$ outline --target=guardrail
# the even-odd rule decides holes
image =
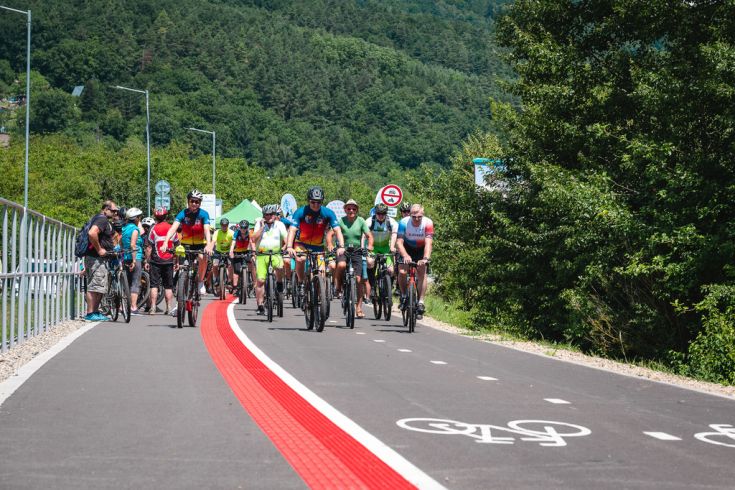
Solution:
[[[2,308],[0,350],[5,352],[33,337],[45,332],[62,321],[76,318],[83,305],[83,295],[79,293],[81,277],[79,273],[81,262],[74,254],[76,228],[28,209],[19,204],[0,198],[0,222],[2,226],[0,238],[0,304]]]

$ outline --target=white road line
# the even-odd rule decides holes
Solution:
[[[477,376],[478,379],[486,381],[497,381],[497,378],[492,377],[488,376]]]
[[[337,321],[335,320],[329,320],[329,323],[337,323]]]
[[[385,341],[386,340],[378,339],[374,339],[373,341],[377,343],[384,343]]]
[[[366,335],[366,333],[364,332],[354,332],[358,335]]]
[[[19,368],[17,374],[0,383],[0,406],[25,382],[39,369],[47,362],[60,352],[70,345],[76,339],[100,323],[98,322],[88,324],[69,334],[50,348]]]
[[[339,427],[359,442],[384,462],[417,487],[423,489],[445,489],[445,487],[425,473],[402,456],[314,393],[259,349],[239,327],[234,314],[234,302],[228,306],[227,313],[230,327],[245,347],[251,351],[264,365],[280,378],[297,393]]]
[[[399,352],[403,352],[408,353],[412,352],[412,350],[408,349],[398,349]]]
[[[681,440],[681,438],[662,432],[648,432],[644,431],[643,433],[653,438],[665,441],[677,441]]]
[[[570,402],[562,399],[554,398],[545,398],[544,400],[550,403],[555,404],[570,404]]]
[[[431,360],[433,361],[429,361],[433,364],[440,365],[446,365],[447,363],[443,361]]]

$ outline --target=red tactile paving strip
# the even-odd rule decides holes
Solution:
[[[214,301],[205,308],[201,324],[201,333],[212,358],[228,384],[244,408],[310,488],[373,488],[391,489],[416,488],[403,477],[306,401],[258,359],[240,341],[230,327],[227,312],[230,301]]]

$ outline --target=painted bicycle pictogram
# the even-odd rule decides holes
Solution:
[[[567,445],[565,438],[572,437],[580,437],[590,435],[591,431],[585,427],[563,422],[539,420],[519,420],[508,422],[506,427],[488,424],[474,424],[445,419],[423,418],[408,418],[397,421],[397,425],[405,429],[419,432],[444,435],[462,435],[475,439],[475,443],[494,444],[514,444],[516,440],[539,443],[539,445],[549,447],[561,447]],[[499,432],[505,436],[494,435],[494,432]]]
[[[735,426],[727,424],[710,424],[709,427],[715,430],[711,432],[701,432],[694,435],[695,438],[701,441],[716,445],[718,445],[735,448]]]

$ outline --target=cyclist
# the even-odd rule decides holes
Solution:
[[[283,224],[288,232],[293,224],[292,220],[288,217],[284,216],[281,206],[277,204],[277,217],[279,221]],[[290,278],[292,269],[295,268],[295,260],[289,257],[288,260],[284,260],[284,273],[285,277]],[[284,250],[284,258],[288,256],[288,255]]]
[[[409,217],[403,218],[399,224],[396,245],[404,263],[412,261],[418,263],[416,279],[419,297],[417,315],[422,316],[425,310],[424,299],[426,288],[426,265],[429,261],[432,253],[434,228],[432,220],[424,216],[424,208],[419,204],[414,204],[411,208]],[[401,307],[405,307],[408,265],[400,265],[399,284],[401,292]]]
[[[147,236],[151,229],[156,223],[153,217],[146,217],[141,220],[141,223],[143,230],[142,236],[145,242]]]
[[[297,252],[303,252],[307,250],[317,252],[323,252],[326,243],[327,248],[331,249],[333,244],[332,233],[325,233],[328,229],[333,231],[337,236],[337,255],[344,253],[344,241],[340,227],[333,211],[323,206],[324,193],[321,187],[315,186],[308,190],[307,196],[308,204],[298,209],[291,218],[293,225],[289,231],[287,243],[288,254],[296,259],[296,271],[299,282],[303,285],[304,281],[306,256],[296,256]],[[318,266],[320,271],[324,272],[324,260],[320,258]]]
[[[200,208],[203,197],[203,195],[198,189],[194,189],[187,194],[188,207],[178,213],[176,216],[173,224],[167,233],[165,240],[165,244],[168,248],[170,240],[176,233],[179,228],[181,228],[181,243],[188,246],[192,249],[202,251],[199,255],[198,260],[198,273],[200,294],[206,293],[206,291],[203,280],[206,274],[207,266],[207,261],[203,259],[203,254],[211,255],[214,244],[211,239],[211,235],[209,227],[209,214]]]
[[[244,219],[237,225],[237,229],[234,232],[233,240],[229,252],[234,272],[232,277],[233,285],[233,289],[237,288],[240,273],[245,260],[243,257],[234,258],[235,253],[240,254],[244,254],[252,249],[252,242],[250,228],[250,224],[248,220]],[[252,260],[246,264],[250,270],[252,277],[255,277],[254,265]]]
[[[409,216],[411,211],[411,205],[409,202],[405,201],[401,203],[399,207],[399,211],[401,215],[401,219],[405,218]]]
[[[279,293],[283,293],[283,279],[284,275],[283,266],[284,261],[280,253],[283,249],[288,235],[286,228],[282,222],[276,219],[277,211],[277,205],[271,204],[263,207],[263,218],[257,221],[253,234],[252,240],[258,253],[271,252],[278,254],[271,257],[273,266],[276,272],[277,288]],[[261,315],[265,314],[264,301],[264,288],[268,265],[269,256],[256,256],[257,281],[256,293],[257,313]]]
[[[396,242],[399,225],[394,219],[387,216],[388,210],[388,206],[380,202],[375,208],[375,215],[368,218],[366,222],[369,229],[373,237],[374,252],[387,255],[386,260],[387,270],[389,275],[393,276],[393,255],[396,251]],[[369,282],[365,285],[368,289],[375,286],[375,258],[370,256],[367,259]]]
[[[102,205],[99,213],[90,219],[91,223],[88,234],[89,246],[84,258],[84,271],[87,283],[86,296],[86,315],[82,318],[86,321],[109,321],[110,318],[100,313],[98,308],[101,301],[108,289],[108,269],[109,265],[105,257],[108,251],[112,251],[115,245],[114,239],[115,235],[111,221],[120,212],[117,206],[112,200],[107,200]]]
[[[146,249],[146,269],[150,274],[151,288],[150,286],[151,312],[155,314],[158,296],[162,286],[166,302],[166,312],[176,315],[176,305],[173,299],[173,275],[174,255],[165,248],[165,239],[171,226],[167,221],[168,213],[167,209],[161,207],[154,210],[154,216],[157,223],[153,226],[147,236]],[[178,245],[178,238],[174,235],[174,245]]]
[[[218,277],[220,263],[222,260],[222,256],[228,256],[230,252],[234,239],[234,231],[229,228],[229,220],[226,218],[220,218],[220,228],[214,232],[213,241],[215,244],[215,249],[212,261],[212,273],[214,277]],[[228,277],[233,278],[233,264],[229,262],[227,269]],[[227,284],[220,284],[220,288],[225,288]]]
[[[121,245],[124,252],[124,260],[130,291],[130,295],[131,315],[141,315],[137,308],[137,302],[140,291],[143,253],[143,238],[140,232],[140,218],[143,213],[139,208],[133,207],[127,210],[126,217],[127,221],[123,228]]]
[[[372,251],[373,247],[373,237],[364,219],[358,215],[359,206],[355,200],[351,199],[345,203],[344,208],[346,215],[338,220],[344,239],[344,246],[358,248],[362,246],[363,237],[366,237],[368,251]],[[364,313],[362,312],[363,290],[363,257],[360,255],[353,255],[351,259],[357,283],[357,292],[356,290],[357,301],[355,312],[356,318],[364,318]],[[338,291],[342,290],[342,285],[346,268],[346,256],[343,254],[338,254],[335,278],[335,286]]]

